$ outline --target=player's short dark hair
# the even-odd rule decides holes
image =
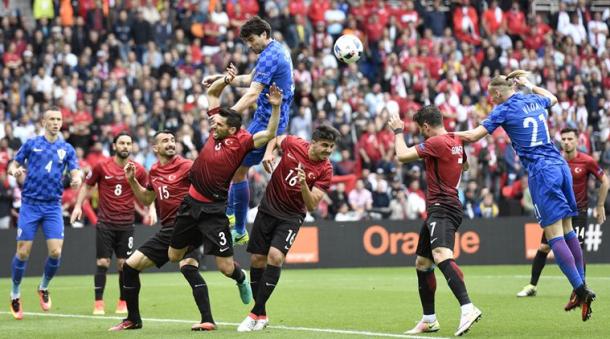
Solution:
[[[240,33],[240,39],[246,39],[252,35],[260,35],[264,32],[266,32],[269,39],[271,36],[271,28],[270,24],[258,16],[254,16],[247,21],[241,28]]]
[[[229,108],[225,108],[221,107],[219,110],[218,114],[225,118],[226,118],[227,125],[230,127],[234,127],[239,130],[241,128],[242,124],[242,118],[241,114],[234,110]]]
[[[578,130],[576,128],[570,127],[565,127],[567,128],[563,128],[560,132],[561,136],[563,134],[572,132],[573,133],[577,136],[578,136]]]
[[[312,135],[312,140],[314,141],[325,140],[335,142],[340,138],[340,133],[338,130],[331,126],[327,124],[322,124],[316,128]]]
[[[424,123],[426,123],[432,127],[442,126],[443,122],[442,114],[436,106],[432,105],[424,106],[424,107],[417,111],[413,118],[413,119],[419,126],[423,126]]]
[[[157,136],[159,136],[161,134],[169,134],[173,136],[175,139],[175,133],[169,130],[165,129],[166,130],[160,130],[156,132],[153,136],[153,140],[155,145],[157,142]]]
[[[120,132],[115,136],[113,140],[113,144],[116,144],[119,138],[123,136],[127,136],[128,137],[133,141],[133,139],[129,133],[125,132]]]

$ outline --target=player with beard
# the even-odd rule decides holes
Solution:
[[[264,330],[268,323],[265,306],[279,281],[282,264],[296,237],[307,211],[314,211],[331,184],[333,172],[332,163],[328,160],[340,135],[336,129],[327,125],[320,125],[313,133],[311,143],[294,136],[279,136],[270,142],[270,146],[262,162],[268,172],[273,173],[258,211],[251,233],[251,238],[248,244],[248,251],[251,255],[251,283],[255,304],[250,313],[237,328],[239,332]],[[280,147],[283,156],[274,172],[272,152],[275,147]]]
[[[233,246],[228,218],[225,212],[229,187],[231,179],[249,151],[264,145],[276,135],[279,119],[282,100],[282,90],[273,84],[270,88],[267,99],[272,106],[272,113],[266,128],[252,135],[242,127],[241,115],[232,109],[220,107],[220,94],[236,73],[235,69],[230,67],[225,78],[216,80],[209,88],[207,95],[210,109],[208,113],[211,121],[211,134],[192,166],[190,173],[191,186],[178,211],[168,253],[170,260],[176,262],[183,259],[185,254],[203,244],[205,253],[215,255],[216,265],[224,275],[236,281],[243,304],[248,304],[252,298],[251,287],[245,273],[233,259]],[[208,330],[214,330],[216,326],[210,312],[203,322]],[[205,290],[205,301],[209,302],[208,294]]]
[[[132,137],[126,133],[120,133],[114,138],[112,146],[115,153],[113,157],[96,165],[87,176],[85,183],[81,188],[71,218],[72,223],[82,217],[82,203],[97,183],[99,195],[98,223],[96,227],[96,263],[97,269],[94,277],[95,299],[93,315],[105,315],[103,296],[106,283],[106,274],[110,264],[113,251],[117,259],[117,266],[119,278],[120,297],[115,313],[127,313],[124,295],[123,282],[123,265],[127,257],[132,253],[135,215],[134,194],[125,176],[124,167],[128,163],[132,148]],[[146,171],[141,165],[137,164],[136,177],[143,182],[147,179]],[[154,209],[150,212],[154,214]]]
[[[117,325],[109,329],[113,331],[127,330],[143,328],[139,308],[140,272],[154,266],[160,268],[169,261],[168,252],[176,215],[179,205],[188,192],[190,185],[189,172],[193,162],[176,155],[176,143],[174,134],[170,131],[158,131],[153,138],[153,151],[157,156],[158,162],[153,165],[149,173],[148,181],[142,186],[135,176],[136,170],[135,163],[129,162],[125,167],[125,174],[130,186],[138,200],[146,206],[156,202],[162,229],[141,246],[129,257],[123,266],[124,281],[127,286],[137,287],[125,289],[125,295],[128,311],[128,317]],[[203,320],[210,311],[209,301],[204,299],[203,295],[207,289],[205,282],[198,271],[199,261],[198,250],[193,250],[180,261],[180,270],[192,288],[192,292],[201,314],[202,322],[192,326],[192,330],[206,330],[206,326]]]

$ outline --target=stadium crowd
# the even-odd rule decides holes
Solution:
[[[532,13],[527,1],[434,1],[290,0],[273,1],[239,0],[231,1],[151,0],[34,0],[32,26],[16,12],[2,17],[0,27],[0,228],[6,227],[20,205],[19,186],[6,176],[6,165],[23,142],[40,132],[40,114],[52,104],[60,107],[64,120],[64,137],[76,148],[82,167],[88,169],[110,154],[111,138],[125,130],[134,136],[134,159],[149,169],[155,160],[149,138],[159,129],[175,130],[181,154],[193,159],[208,137],[207,102],[200,82],[206,75],[220,73],[231,61],[242,73],[251,72],[257,57],[239,38],[239,26],[252,15],[260,15],[272,25],[274,38],[291,48],[294,67],[295,95],[288,133],[309,139],[313,128],[328,121],[343,133],[332,158],[336,183],[314,216],[344,221],[366,218],[414,219],[425,217],[425,174],[421,165],[402,166],[394,160],[393,133],[385,127],[390,113],[398,111],[405,122],[407,144],[423,141],[411,116],[423,105],[434,104],[441,108],[448,132],[476,127],[493,108],[485,93],[491,77],[517,69],[531,70],[534,82],[556,94],[559,100],[549,121],[552,136],[559,142],[559,131],[566,126],[578,128],[581,151],[591,154],[607,170],[610,166],[610,41],[608,37],[610,10],[592,11],[587,1],[562,1],[557,13]],[[464,174],[460,191],[467,218],[530,214],[533,209],[524,173],[505,133],[501,130],[467,149],[471,169]],[[332,52],[333,42],[342,34],[356,34],[365,44],[365,54],[356,65],[339,64]],[[259,205],[268,177],[261,168],[251,170],[251,207]],[[241,93],[237,88],[223,97],[224,104],[234,103]],[[71,206],[76,193],[66,188],[65,207]],[[589,200],[593,206],[596,202],[594,193]]]

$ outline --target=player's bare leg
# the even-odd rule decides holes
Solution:
[[[11,301],[9,306],[11,313],[16,320],[21,320],[23,317],[23,311],[20,293],[20,287],[21,281],[26,269],[33,242],[31,241],[17,241],[17,245],[15,257],[13,258],[12,265],[12,280]]]
[[[52,301],[48,290],[48,286],[51,280],[54,276],[60,265],[60,261],[63,244],[63,239],[47,239],[48,257],[45,263],[44,271],[41,282],[38,289],[39,302],[42,310],[46,312],[50,310],[52,306]]]
[[[252,292],[249,279],[245,271],[240,267],[238,263],[233,260],[233,257],[215,257],[217,266],[220,272],[226,276],[236,281],[240,296],[241,299],[244,304],[249,304],[252,300]]]
[[[94,281],[95,297],[93,315],[105,315],[105,304],[103,298],[106,282],[106,276],[111,262],[110,258],[97,258],[96,261],[96,272],[94,277]]]
[[[127,310],[127,318],[122,321],[118,324],[110,328],[109,331],[117,331],[134,329],[138,329],[142,328],[142,322],[139,310],[139,299],[140,281],[139,276],[140,272],[155,265],[154,262],[147,257],[141,252],[136,250],[123,264],[123,273],[125,299]]]
[[[419,293],[423,311],[423,315],[421,319],[414,328],[405,332],[407,334],[418,334],[423,333],[436,332],[440,330],[440,324],[436,318],[434,301],[436,286],[436,280],[433,268],[434,262],[428,258],[420,256],[417,256],[415,264],[418,278]]]
[[[123,267],[126,259],[124,258],[117,258],[117,269],[119,280],[119,285],[120,295],[115,311],[116,314],[126,314],[127,312],[127,306],[125,301],[124,290],[124,280]]]

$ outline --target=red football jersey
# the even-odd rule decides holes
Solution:
[[[191,183],[197,192],[213,202],[226,202],[230,183],[235,172],[240,166],[246,154],[254,148],[253,136],[247,130],[241,129],[238,132],[221,140],[215,140],[211,134],[206,143],[191,167],[190,176]]]
[[[188,193],[190,185],[189,172],[193,163],[191,160],[184,159],[180,156],[174,156],[172,160],[164,165],[162,165],[158,162],[153,165],[149,173],[147,189],[155,192],[156,196],[156,207],[159,214],[159,218],[163,228],[168,227],[173,227],[178,209],[183,199]]]
[[[314,186],[326,192],[330,186],[333,173],[332,165],[329,160],[317,161],[310,160],[308,156],[308,151],[310,144],[306,141],[300,138],[292,136],[287,136],[280,145],[283,154],[281,160],[272,175],[271,179],[266,188],[265,195],[258,209],[280,219],[292,220],[299,219],[301,223],[306,213],[306,207],[301,192],[301,187],[298,178],[297,168],[300,162],[306,174],[307,185],[311,190]]]
[[[447,134],[431,137],[424,142],[416,146],[416,150],[420,158],[424,158],[426,173],[426,180],[428,184],[427,205],[429,206],[437,204],[461,210],[462,206],[458,196],[458,188],[461,178],[463,165],[466,160],[466,155],[464,151],[463,143],[460,138],[451,133]]]
[[[592,157],[584,153],[578,152],[575,158],[567,161],[570,168],[573,179],[573,187],[578,209],[585,212],[588,206],[587,185],[589,174],[593,174],[599,181],[604,174],[603,170]]]
[[[113,157],[108,159],[97,164],[89,174],[86,179],[86,184],[90,186],[98,185],[99,198],[98,219],[111,227],[120,228],[131,227],[135,220],[134,195],[128,183],[124,173],[124,169],[115,162]],[[146,182],[147,176],[145,169],[139,164],[136,163],[136,177],[139,182]]]

